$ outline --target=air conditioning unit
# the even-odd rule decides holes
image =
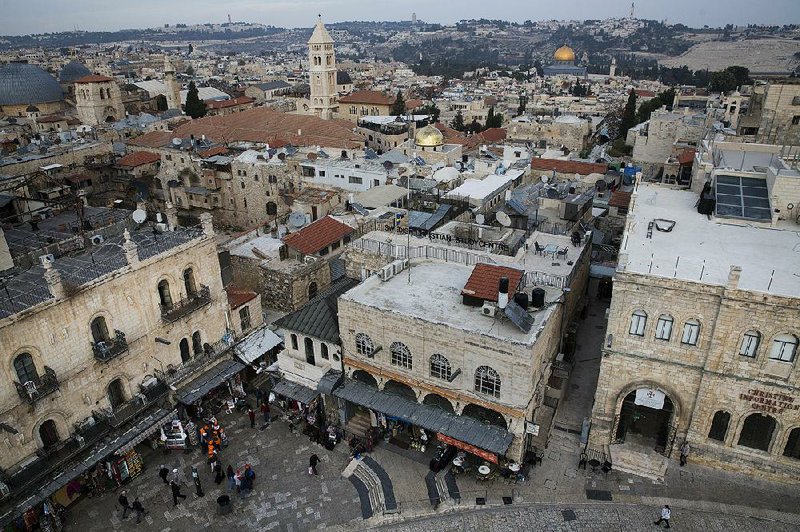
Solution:
[[[155,225],[155,229],[159,232],[166,232],[168,229],[168,227],[166,223],[156,223]]]
[[[316,260],[313,256],[308,255],[304,257],[304,263],[307,264],[313,263],[317,261]]]
[[[482,307],[481,311],[484,316],[494,317],[495,316],[497,307],[492,303],[488,302],[485,302]]]
[[[23,385],[26,391],[31,399],[35,398],[38,394],[38,391],[35,382],[31,381],[26,381]]]
[[[101,235],[95,235],[91,237],[91,243],[94,245],[99,245],[103,243],[105,238]]]
[[[49,261],[49,262],[53,262],[54,260],[54,255],[52,254],[44,254],[46,255],[41,255],[39,258],[41,264],[44,266],[45,263]]]
[[[383,281],[387,281],[395,276],[394,265],[390,264],[385,266],[381,269],[379,274],[382,280]]]
[[[394,271],[394,275],[398,275],[401,272],[408,267],[408,263],[409,263],[408,259],[401,259],[391,262]]]
[[[140,404],[145,405],[148,401],[147,397],[143,394],[142,393],[138,393],[134,396],[134,400]]]

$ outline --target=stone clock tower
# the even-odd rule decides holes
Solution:
[[[336,75],[337,75],[333,40],[324,26],[320,17],[308,42],[309,56],[310,111],[324,119],[331,119],[334,113],[338,113],[338,95],[336,91]]]

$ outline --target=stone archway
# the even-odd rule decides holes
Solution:
[[[416,402],[417,400],[417,395],[413,388],[406,384],[395,380],[390,380],[385,383],[383,390],[388,393],[396,395],[410,399]]]
[[[378,389],[378,383],[375,377],[363,370],[355,370],[352,374],[352,379],[372,387]]]
[[[434,393],[428,393],[424,398],[422,402],[424,405],[433,406],[441,409],[452,414],[455,413],[454,407],[450,401],[446,398]]]
[[[611,435],[611,443],[630,443],[654,450],[667,456],[671,453],[675,438],[678,416],[678,407],[669,393],[659,388],[648,385],[641,385],[623,391],[618,398]]]
[[[474,418],[486,424],[498,426],[506,430],[509,428],[506,420],[503,415],[498,412],[476,404],[466,404],[462,412],[462,415]]]

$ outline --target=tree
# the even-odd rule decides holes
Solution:
[[[465,127],[463,115],[460,109],[458,109],[455,116],[451,124],[452,128],[458,131],[464,131]]]
[[[498,128],[502,126],[502,121],[503,117],[502,114],[493,112],[495,107],[491,106],[487,115],[486,125],[485,129],[494,128]]]
[[[736,78],[733,73],[728,70],[722,70],[724,71],[715,72],[710,75],[709,84],[709,91],[716,92],[726,93],[735,90],[737,86]]]
[[[625,139],[628,130],[636,125],[637,97],[635,91],[631,88],[621,119],[619,130],[619,138]]]
[[[519,105],[517,111],[517,116],[519,116],[525,113],[528,99],[526,95],[522,94],[519,97]]]
[[[396,99],[393,105],[391,112],[392,116],[398,116],[406,114],[406,106],[404,98],[401,91],[398,89]]]
[[[736,80],[736,86],[740,87],[751,83],[751,80],[749,76],[749,69],[745,67],[739,66],[730,66],[725,69],[732,74]]]
[[[206,113],[206,107],[204,102],[199,97],[198,90],[193,80],[189,84],[186,102],[184,108],[187,115],[194,119],[203,117]]]
[[[430,115],[432,118],[432,122],[434,123],[438,122],[440,114],[440,110],[435,103],[428,103],[417,109],[422,114]]]
[[[190,43],[188,47],[188,53],[191,54],[193,53],[194,49],[193,45]]]
[[[193,76],[195,72],[193,67],[191,66],[193,65],[188,65],[185,70],[185,74],[189,76]]]

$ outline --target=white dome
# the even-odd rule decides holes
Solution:
[[[446,183],[454,180],[458,178],[460,174],[456,168],[452,167],[445,167],[438,170],[431,175],[433,179],[440,183]]]

